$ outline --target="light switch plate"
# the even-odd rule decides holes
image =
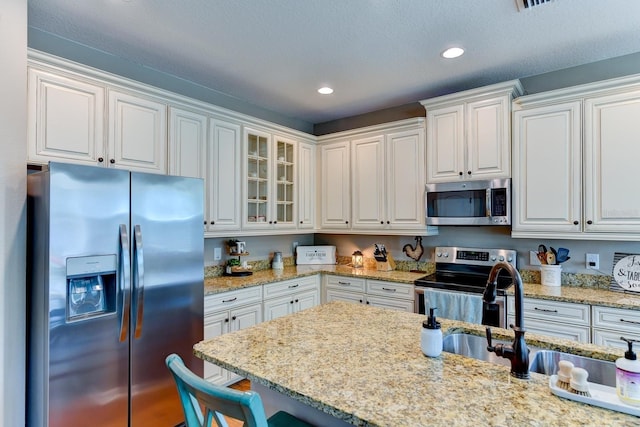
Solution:
[[[216,247],[215,249],[214,247],[214,261],[221,260],[221,249],[220,247]]]
[[[541,263],[537,256],[537,252],[535,251],[530,251],[530,265],[535,266],[540,266],[541,264]]]

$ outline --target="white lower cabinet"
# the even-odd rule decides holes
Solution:
[[[210,339],[220,335],[254,326],[262,321],[262,286],[258,286],[249,288],[217,294],[205,297],[204,310],[204,339]],[[204,367],[204,378],[214,383],[224,385],[238,381],[241,377],[213,364],[205,362]]]
[[[413,284],[390,282],[369,279],[351,278],[353,277],[327,275],[325,278],[325,302],[337,301],[344,301],[410,312],[414,312],[414,288]]]
[[[590,340],[591,319],[590,321],[590,305],[542,300],[530,298],[524,298],[523,312],[524,320],[524,325],[527,332],[567,339],[589,344]],[[508,297],[507,320],[507,324],[515,324],[515,300],[513,296]]]
[[[312,276],[264,285],[264,320],[267,321],[319,305],[320,303],[320,290],[319,275]]]
[[[627,349],[627,344],[619,338],[624,337],[629,339],[640,340],[640,311],[636,311],[625,309],[600,306],[592,306],[592,319],[593,323],[592,336],[592,341],[594,344]]]

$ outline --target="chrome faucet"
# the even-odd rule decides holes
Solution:
[[[512,323],[510,326],[514,331],[515,335],[512,345],[499,344],[492,346],[492,336],[490,327],[486,327],[486,333],[488,345],[487,350],[511,361],[511,375],[517,378],[524,379],[530,379],[529,368],[529,351],[524,338],[525,331],[523,317],[523,287],[522,280],[517,270],[511,264],[503,262],[498,262],[493,267],[490,272],[485,290],[483,294],[483,317],[492,311],[492,307],[496,306],[497,286],[497,277],[501,270],[506,270],[512,278],[515,289],[515,327]]]

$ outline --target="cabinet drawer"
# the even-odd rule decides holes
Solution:
[[[392,282],[373,280],[367,280],[366,283],[367,294],[374,295],[397,298],[406,299],[413,301],[414,299],[414,286],[410,284]]]
[[[308,277],[303,277],[264,285],[263,293],[264,299],[267,299],[300,291],[315,288],[318,284],[318,276],[310,276]]]
[[[590,305],[571,303],[525,298],[523,309],[525,317],[545,320],[565,322],[577,325],[581,325],[590,326]],[[515,315],[515,301],[514,297],[508,297],[508,316]]]
[[[594,328],[593,331],[592,340],[593,344],[610,347],[618,348],[624,350],[628,349],[627,343],[621,340],[621,335],[628,339],[640,340],[640,331],[636,331],[635,333],[616,331],[599,330]]]
[[[592,306],[593,318],[593,327],[596,328],[612,329],[616,331],[623,331],[640,334],[640,311],[616,308],[600,306]]]
[[[530,333],[559,338],[585,343],[590,343],[590,326],[577,326],[574,324],[565,324],[554,322],[546,322],[542,320],[525,320],[525,327],[528,334]],[[515,318],[512,316],[508,316],[507,321],[508,324],[515,324]]]
[[[365,292],[365,279],[356,278],[340,276],[326,275],[326,287],[328,288],[337,289],[354,292]]]
[[[219,309],[226,309],[253,303],[262,303],[262,286],[255,286],[253,287],[211,295],[205,297],[204,308],[204,313],[206,314]]]

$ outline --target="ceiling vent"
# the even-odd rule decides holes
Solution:
[[[553,2],[555,0],[516,0],[517,8],[518,6],[518,11],[523,11],[530,10],[536,7]]]

